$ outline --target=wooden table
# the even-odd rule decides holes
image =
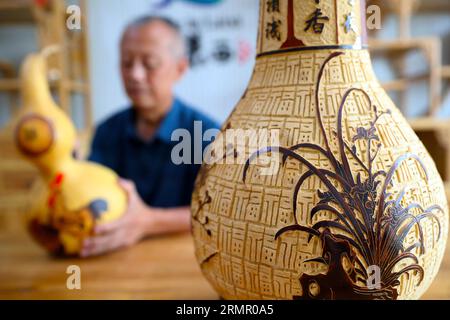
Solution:
[[[24,233],[17,234],[0,234],[0,299],[218,299],[217,295],[202,275],[199,267],[196,262],[194,254],[193,240],[189,234],[153,239],[141,243],[127,250],[123,250],[112,254],[84,260],[78,259],[56,259],[49,256]],[[66,286],[68,275],[66,271],[69,265],[78,265],[81,270],[81,290],[68,290]]]
[[[218,297],[204,278],[195,260],[192,238],[188,234],[154,239],[143,242],[132,248],[104,256],[85,260],[73,259],[54,259],[50,257],[29,239],[22,231],[14,234],[0,234],[0,299],[217,299]],[[424,299],[450,299],[450,246],[447,246],[447,252],[439,274],[429,291],[425,294]],[[81,290],[67,290],[66,285],[67,277],[66,270],[69,265],[78,265],[81,269]]]

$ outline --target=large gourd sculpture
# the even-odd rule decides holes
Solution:
[[[49,49],[39,54],[32,54],[27,57],[23,65],[21,72],[23,107],[16,121],[15,128],[16,145],[21,154],[38,168],[43,182],[39,184],[32,197],[27,219],[28,229],[34,238],[51,253],[58,255],[79,255],[83,240],[93,234],[93,229],[95,225],[109,222],[119,218],[125,212],[127,199],[125,193],[119,187],[116,174],[110,170],[97,164],[76,160],[71,156],[75,146],[76,132],[73,124],[63,111],[56,105],[52,97],[47,80],[46,53],[53,51]]]
[[[198,261],[204,274],[221,297],[228,299],[417,299],[426,291],[438,271],[445,249],[448,231],[448,209],[443,184],[433,161],[421,142],[376,79],[366,46],[365,19],[365,2],[353,0],[260,0],[260,25],[255,69],[247,90],[212,145],[198,177],[192,200],[192,227]]]

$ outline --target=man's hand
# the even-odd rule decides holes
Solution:
[[[190,207],[183,207],[168,209],[160,209],[148,207],[142,200],[137,192],[133,182],[121,179],[119,182],[120,186],[124,189],[128,197],[128,206],[126,211],[122,217],[118,220],[95,228],[94,236],[85,240],[83,246],[80,256],[85,257],[102,254],[122,248],[132,246],[144,238],[150,236],[179,232],[190,231]]]
[[[122,248],[131,246],[139,242],[142,238],[146,236],[146,225],[150,221],[151,210],[141,199],[136,190],[134,183],[130,181],[120,179],[119,184],[127,194],[128,198],[128,206],[126,211],[122,217],[114,222],[96,227],[94,232],[95,236],[85,240],[83,244],[83,248],[81,252],[81,257],[84,257],[101,254]]]

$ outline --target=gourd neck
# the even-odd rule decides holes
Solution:
[[[365,0],[260,0],[260,14],[257,52],[258,56],[268,55],[281,52],[323,49],[362,49],[366,47],[367,40],[365,6]]]

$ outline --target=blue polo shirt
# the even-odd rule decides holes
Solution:
[[[135,124],[136,115],[133,108],[129,108],[114,115],[98,126],[92,144],[89,160],[105,165],[115,171],[120,177],[133,181],[141,198],[147,205],[162,208],[185,206],[190,204],[195,180],[200,167],[199,163],[194,165],[194,121],[201,121],[203,134],[207,129],[219,128],[219,124],[175,98],[173,105],[150,142],[146,142],[138,137]],[[172,149],[181,141],[171,141],[172,132],[177,129],[186,129],[190,134],[192,143],[191,156],[191,164],[176,164],[171,160]],[[202,146],[202,152],[209,142],[197,141]]]

